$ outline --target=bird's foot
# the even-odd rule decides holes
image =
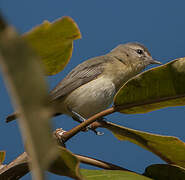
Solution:
[[[71,111],[73,115],[72,118],[76,121],[80,123],[84,122],[86,119],[76,112],[72,110]]]
[[[96,130],[97,129],[92,129],[90,124],[88,127],[88,129],[92,131],[97,135],[99,136],[104,135],[104,133]]]
[[[86,121],[86,119],[76,112],[72,110],[71,111],[73,115],[73,117],[72,118],[76,121],[80,123],[81,123],[85,121]],[[99,136],[104,134],[104,133],[97,131],[90,126],[92,125],[87,126],[87,127],[82,130],[84,131],[88,131],[89,130],[93,131],[96,135],[100,135]]]

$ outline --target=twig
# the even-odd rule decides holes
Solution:
[[[107,115],[114,113],[116,111],[114,107],[112,107],[99,113],[95,115],[94,115],[85,121],[81,123],[77,126],[73,128],[67,132],[63,134],[62,138],[64,142],[65,142],[71,138],[83,129],[89,125],[94,122],[98,119]]]
[[[6,165],[1,169],[0,170],[0,180],[17,180],[24,176],[25,175],[30,171],[28,164],[29,162],[29,158],[26,152],[25,152],[19,156],[13,161],[7,165]],[[129,170],[115,165],[110,163],[92,158],[85,156],[80,155],[76,155],[74,154],[79,160],[82,163],[90,165],[104,169],[111,170],[118,170],[131,171]]]
[[[112,170],[118,170],[131,171],[129,170],[116,165],[103,161],[92,158],[89,157],[76,154],[75,155],[79,160],[80,162],[86,164],[98,167],[103,169]]]
[[[0,169],[0,180],[5,180],[7,179],[14,180],[18,179],[23,176],[29,172],[28,161],[28,156],[26,152],[25,152],[22,154],[13,161],[7,165]],[[114,107],[112,107],[95,115],[91,117],[84,122],[80,124],[74,128],[66,132],[62,135],[62,140],[65,142],[82,130],[85,127],[91,124],[97,120],[97,119],[107,115],[111,114],[116,111],[115,110]],[[110,169],[115,170],[116,168],[118,169],[127,170],[125,169],[112,164],[90,158],[85,157],[78,155],[76,156],[80,158],[79,160],[83,163],[99,167],[105,169],[109,168]],[[95,128],[99,127],[100,126],[96,124],[94,127]]]
[[[17,158],[7,165],[6,165],[1,169],[0,170],[0,180],[17,180],[19,179],[29,172],[28,160],[28,156],[26,152],[24,152],[24,153],[17,157]]]

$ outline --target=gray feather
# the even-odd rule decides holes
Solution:
[[[85,84],[99,76],[103,71],[104,68],[103,67],[105,62],[111,58],[108,56],[99,56],[101,57],[96,57],[88,60],[80,64],[73,69],[57,86],[51,91],[50,95],[51,101],[53,101],[59,99],[72,92],[72,91]]]

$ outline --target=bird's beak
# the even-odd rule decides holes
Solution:
[[[162,63],[152,58],[149,59],[150,64],[162,64]]]

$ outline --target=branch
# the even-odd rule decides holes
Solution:
[[[28,160],[28,156],[26,152],[25,152],[19,156],[13,161],[7,165],[6,165],[1,169],[0,170],[0,179],[3,180],[17,180],[19,179],[29,172]]]
[[[7,180],[5,179],[12,180],[17,180],[24,176],[25,175],[30,171],[28,164],[30,160],[28,154],[25,152],[19,156],[13,161],[7,165],[6,165],[1,169],[0,170],[0,179],[3,180]],[[131,171],[129,170],[115,165],[107,162],[92,158],[85,156],[80,155],[76,155],[74,154],[79,160],[82,163],[90,165],[104,169],[111,170],[118,170]],[[48,171],[50,171],[49,169]]]
[[[7,165],[0,169],[0,179],[4,179],[15,180],[20,178],[29,172],[29,168],[28,163],[29,159],[27,153],[25,152],[22,154],[13,161]],[[92,126],[94,129],[101,126],[102,125],[97,122],[95,122],[97,119],[113,113],[115,112],[115,108],[113,107],[110,108],[99,113],[91,117],[84,122],[75,127],[67,132],[63,131],[65,132],[59,137],[60,136],[56,136],[57,139],[61,139],[62,137],[63,142],[65,142],[75,135],[87,126],[93,123],[94,122],[93,126]],[[127,169],[111,164],[106,162],[91,158],[79,155],[76,155],[80,162],[101,168],[105,169],[114,170],[127,170]],[[59,144],[63,146],[65,145],[63,144]]]
[[[150,103],[155,103],[172,99],[177,98],[181,98],[185,96],[184,94],[182,95],[180,95],[172,97],[166,97],[155,100],[150,100],[150,101],[134,103],[124,105],[114,106],[95,115],[91,117],[77,126],[68,131],[63,134],[62,134],[61,138],[64,143],[78,133],[86,127],[94,122],[98,119],[107,115],[111,114],[115,112],[120,112],[118,111],[129,109],[133,107],[139,106],[146,105]],[[97,123],[93,128],[94,129],[98,127],[101,127],[101,123]]]
[[[104,169],[111,170],[118,170],[131,171],[129,170],[116,165],[103,161],[92,158],[89,157],[76,154],[74,155],[78,158],[80,162],[86,164],[90,165]]]
[[[98,119],[107,115],[114,113],[116,111],[114,107],[112,107],[99,113],[94,115],[85,121],[81,123],[77,126],[68,131],[62,135],[62,139],[64,143],[65,142],[71,138],[82,130],[89,125],[94,122]]]

